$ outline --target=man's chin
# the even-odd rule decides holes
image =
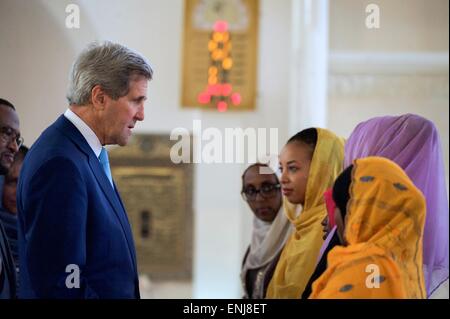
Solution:
[[[132,135],[131,130],[126,131],[128,132],[123,132],[125,133],[121,136],[120,137],[117,143],[117,145],[122,146],[126,146],[129,142],[131,138]]]
[[[128,137],[129,138],[124,138],[118,141],[117,145],[122,146],[122,147],[127,145],[129,141],[130,138]]]
[[[11,163],[9,162],[0,161],[0,175],[6,175],[6,174],[10,168],[11,167]]]

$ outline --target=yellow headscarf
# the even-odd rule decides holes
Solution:
[[[426,208],[424,197],[400,167],[392,161],[379,157],[370,157],[354,161],[350,191],[350,197],[347,207],[344,236],[348,246],[333,247],[328,256],[328,267],[321,277],[314,282],[311,298],[426,298],[422,265],[422,242]]]
[[[290,204],[285,197],[283,203],[285,212],[295,229],[284,247],[272,278],[269,284],[266,296],[268,298],[300,298],[315,268],[318,255],[323,242],[323,229],[321,223],[327,213],[323,193],[332,186],[335,179],[342,170],[344,154],[344,139],[338,137],[328,130],[317,128],[318,137],[311,164],[307,183],[304,206],[300,215],[296,214],[296,205]]]

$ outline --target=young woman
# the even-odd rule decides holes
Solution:
[[[333,248],[328,255],[327,269],[318,280],[314,282],[310,299],[331,298],[335,299],[362,298],[366,299],[379,298],[387,299],[394,298],[427,298],[423,274],[422,246],[426,207],[424,197],[401,168],[390,160],[379,157],[369,157],[357,160],[338,177],[333,188],[333,198],[336,204],[334,216],[341,245]]]
[[[242,187],[241,194],[254,214],[253,229],[251,243],[244,258],[241,273],[241,281],[244,292],[244,298],[255,299],[260,299],[265,297],[267,286],[272,276],[274,267],[291,229],[292,228],[283,212],[282,205],[281,187],[277,176],[273,173],[267,173],[270,169],[267,165],[257,163],[248,167],[244,172],[242,176]]]
[[[401,167],[425,196],[427,212],[424,232],[423,249],[424,273],[428,297],[446,280],[448,284],[449,272],[449,215],[445,176],[445,171],[439,134],[434,124],[430,121],[420,116],[412,114],[407,114],[399,116],[389,116],[377,117],[361,123],[354,129],[345,146],[345,152],[344,167],[350,165],[355,159],[370,156],[380,156],[390,159]],[[446,293],[448,299],[448,287]]]
[[[315,267],[319,251],[323,241],[323,236],[321,223],[326,215],[326,209],[323,196],[324,191],[332,185],[334,180],[342,170],[344,150],[344,141],[328,130],[316,128],[310,128],[300,132],[292,137],[283,148],[279,157],[280,164],[282,192],[285,197],[284,206],[286,215],[294,227],[293,231],[283,249],[267,291],[266,298],[300,298],[307,283]]]

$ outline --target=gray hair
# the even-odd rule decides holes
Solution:
[[[130,80],[135,76],[143,76],[149,80],[153,78],[153,71],[147,60],[141,55],[122,45],[110,42],[98,43],[94,42],[89,45],[77,58],[72,67],[69,78],[68,92],[66,97],[70,105],[85,105],[91,103],[91,92],[94,86],[100,85],[106,94],[110,97],[115,100],[128,94]]]

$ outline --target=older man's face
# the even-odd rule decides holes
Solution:
[[[11,166],[14,161],[15,154],[17,153],[19,147],[16,142],[16,138],[20,136],[19,125],[19,119],[17,113],[13,109],[9,107],[4,105],[0,105],[0,173],[4,175]]]
[[[103,120],[106,125],[105,130],[105,144],[116,144],[122,146],[127,145],[133,129],[137,121],[142,121],[144,118],[144,103],[147,98],[147,88],[148,80],[142,76],[130,81],[128,94],[116,100],[108,99]]]

